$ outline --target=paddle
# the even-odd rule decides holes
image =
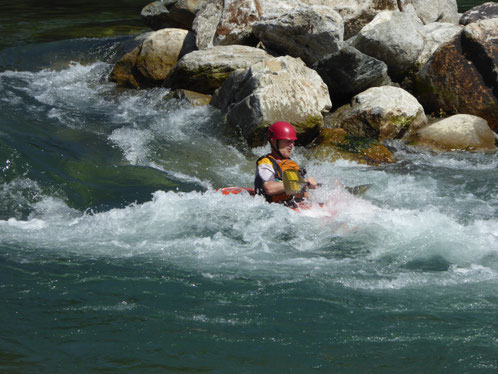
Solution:
[[[283,174],[283,180],[285,193],[289,195],[294,195],[302,192],[303,188],[308,184],[297,170],[286,170]],[[344,187],[348,192],[354,195],[360,195],[366,192],[372,184],[365,184],[352,187]]]

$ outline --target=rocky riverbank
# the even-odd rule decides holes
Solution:
[[[428,147],[436,151],[454,150],[495,152],[498,127],[498,2],[489,2],[459,15],[455,0],[348,0],[339,2],[332,0],[160,0],[147,5],[142,11],[142,18],[154,31],[137,38],[137,46],[115,64],[110,79],[122,87],[141,88],[160,86],[171,88],[175,97],[192,98],[192,103],[209,103],[223,112],[229,125],[238,129],[251,147],[264,144],[266,128],[275,120],[289,121],[296,127],[301,145],[313,147],[317,157],[345,157],[370,164],[395,161],[381,142],[390,139],[400,139],[414,146]]]

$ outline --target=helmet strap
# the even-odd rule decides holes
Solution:
[[[270,142],[271,147],[272,151],[273,151],[278,155],[280,159],[284,159],[284,158],[280,151],[279,150],[278,145],[279,147],[279,139],[276,139],[276,145],[277,145],[276,149],[271,141]]]

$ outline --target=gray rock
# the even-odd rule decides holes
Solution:
[[[498,18],[498,2],[488,2],[472,8],[465,12],[461,17],[459,23],[463,25],[467,25],[473,22],[479,21],[485,19]]]
[[[341,50],[333,54],[326,56],[317,63],[313,67],[320,75],[328,87],[332,101],[336,107],[340,106],[350,101],[353,96],[360,93],[371,87],[384,85],[390,82],[387,72],[387,65],[383,62],[374,58],[364,54],[353,47],[348,46],[344,46]]]
[[[378,14],[373,21],[366,25],[354,39],[351,44],[359,50],[364,53],[380,60],[387,64],[390,77],[397,81],[401,81],[412,67],[424,49],[425,43],[425,38],[423,26],[412,14],[389,11],[385,11]]]
[[[415,12],[420,19],[425,25],[433,22],[440,22],[456,24],[459,22],[460,15],[458,13],[458,9],[456,0],[410,0],[411,4],[415,10]]]
[[[211,104],[226,113],[227,122],[240,130],[250,146],[256,146],[263,145],[266,141],[266,132],[269,125],[275,121],[282,120],[292,123],[298,134],[298,144],[307,144],[318,134],[323,122],[323,114],[331,109],[331,104],[328,89],[320,77],[314,70],[307,68],[301,60],[286,56],[266,60],[256,64],[247,69],[235,71],[223,85],[213,96]]]
[[[141,15],[143,22],[154,30],[158,30],[164,28],[181,28],[191,30],[193,21],[200,6],[208,0],[159,0],[146,5],[142,10]]]
[[[196,34],[196,41],[198,49],[204,49],[213,47],[213,43],[216,32],[221,19],[223,4],[223,0],[214,0],[206,3],[198,12],[192,27]]]
[[[233,45],[231,46],[217,46],[207,49],[194,51],[181,58],[166,78],[163,85],[173,89],[185,89],[205,94],[211,94],[224,83],[230,74],[237,69],[246,68],[272,57],[264,51],[260,49],[247,46]]]
[[[275,16],[264,17],[259,21],[254,22],[252,26],[254,33],[258,39],[262,41],[266,48],[276,52],[281,55],[289,55],[295,57],[300,57],[309,67],[326,55],[337,52],[342,46],[344,29],[342,18],[337,12],[328,7],[322,6],[296,7],[289,12]]]

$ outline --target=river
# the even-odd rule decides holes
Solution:
[[[249,149],[236,131],[227,128],[218,111],[210,107],[193,107],[175,99],[165,100],[168,89],[120,90],[107,80],[114,62],[133,35],[146,30],[138,18],[145,1],[50,1],[50,6],[25,0],[4,7],[1,17],[0,56],[0,285],[0,371],[8,373],[106,372],[169,373],[419,373],[497,373],[498,365],[498,154],[453,153],[436,155],[395,142],[389,143],[398,163],[373,167],[344,162],[317,162],[303,149],[296,149],[295,159],[324,185],[312,194],[313,202],[326,201],[326,206],[299,213],[246,195],[223,196],[214,189],[224,186],[251,186],[255,161],[268,148]],[[363,196],[350,196],[339,185],[373,184]]]

